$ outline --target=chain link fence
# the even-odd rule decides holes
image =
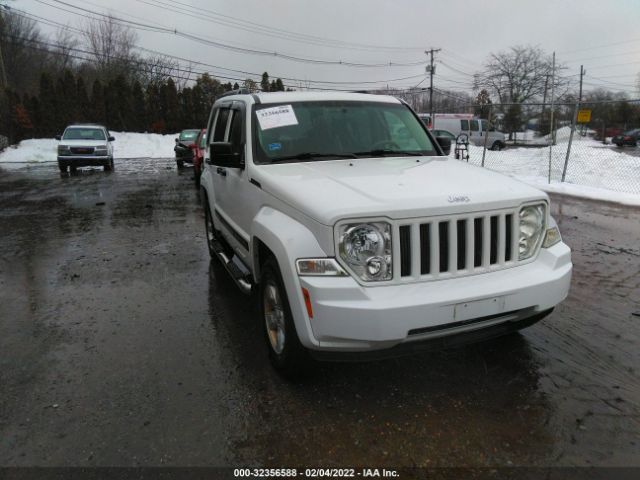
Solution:
[[[584,102],[578,107],[582,112],[579,122],[573,123],[577,114],[576,103],[556,105],[553,114],[553,128],[551,128],[551,109],[549,105],[519,105],[519,114],[515,120],[508,110],[484,106],[485,112],[479,111],[478,106],[471,107],[465,112],[457,112],[476,118],[490,118],[496,132],[467,131],[459,140],[469,138],[469,163],[485,167],[533,183],[566,183],[640,195],[640,102],[619,101],[615,102]],[[496,150],[491,148],[499,136],[504,132],[504,149]],[[439,119],[453,116],[450,111],[446,115],[434,115],[433,128],[439,129]],[[448,121],[449,126],[457,124]],[[452,131],[456,135],[462,132]]]

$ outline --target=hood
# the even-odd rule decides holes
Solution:
[[[381,216],[395,219],[444,215],[513,207],[527,201],[542,199],[548,200],[545,193],[525,184],[498,173],[445,157],[400,157],[396,158],[375,158],[266,165],[255,166],[251,176],[260,182],[264,190],[317,221],[326,225],[332,225],[341,219],[348,218]]]
[[[59,145],[75,147],[81,146],[86,147],[91,147],[104,146],[108,143],[107,140],[66,140],[62,139],[64,140],[59,141]]]

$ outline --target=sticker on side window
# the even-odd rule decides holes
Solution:
[[[293,125],[297,125],[298,123],[295,113],[291,105],[284,105],[280,106],[262,109],[256,112],[257,118],[261,128],[263,131],[274,128]]]

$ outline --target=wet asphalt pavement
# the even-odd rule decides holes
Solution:
[[[202,207],[189,170],[178,173],[172,160],[119,160],[112,174],[96,170],[61,179],[55,164],[0,166],[0,466],[206,466],[508,466],[640,465],[640,209],[555,196],[552,207],[566,242],[573,248],[574,274],[570,296],[551,316],[523,332],[498,340],[461,349],[364,364],[324,364],[304,383],[284,382],[269,366],[253,303],[236,289],[216,263],[211,266],[205,244]]]

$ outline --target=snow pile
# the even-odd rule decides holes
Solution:
[[[565,183],[560,182],[565,159],[568,135],[561,128],[558,144],[553,147],[551,158],[551,185],[548,181],[550,160],[548,147],[541,148],[509,147],[502,151],[487,151],[485,157],[485,167],[513,177],[547,191],[607,200],[633,205],[640,205],[640,153],[631,149],[622,149],[587,138],[574,136]],[[470,163],[481,165],[483,148],[470,145]]]
[[[114,155],[115,159],[136,158],[172,158],[174,154],[175,139],[177,135],[169,135],[122,132],[110,132],[115,137],[114,148]],[[14,162],[18,163],[29,162],[55,162],[57,158],[57,146],[59,142],[54,139],[32,139],[22,141],[19,145],[10,147],[0,153],[0,162]]]

